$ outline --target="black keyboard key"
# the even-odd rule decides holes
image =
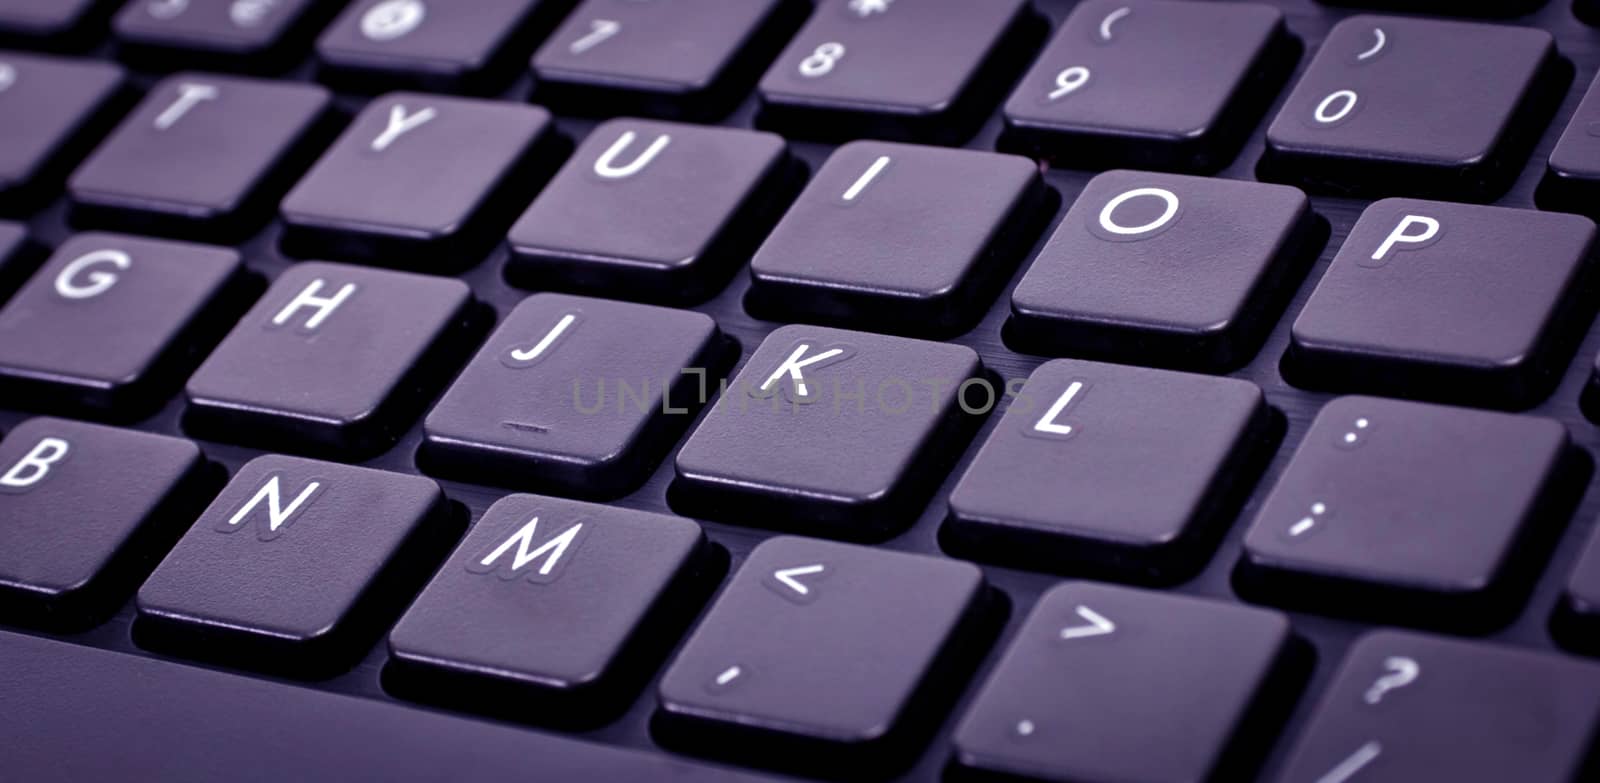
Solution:
[[[322,141],[331,95],[319,86],[185,72],[163,80],[73,174],[68,184],[77,220],[125,228],[154,229],[187,236],[201,230],[208,236],[235,237],[252,231],[270,215],[276,199],[310,159],[314,145]]]
[[[112,22],[121,57],[144,66],[159,68],[185,63],[203,63],[206,68],[262,72],[283,70],[302,54],[312,28],[323,20],[335,4],[318,0],[129,0]]]
[[[1596,226],[1586,218],[1527,210],[1386,198],[1367,207],[1295,321],[1284,376],[1297,385],[1341,391],[1357,391],[1513,408],[1527,407],[1549,395],[1558,381],[1593,310],[1579,301],[1595,244]]]
[[[391,93],[368,104],[338,140],[283,200],[280,210],[286,225],[285,248],[296,255],[344,258],[449,273],[480,257],[479,245],[489,247],[542,180],[541,167],[553,167],[560,144],[548,113],[540,107],[411,93]]]
[[[39,262],[43,260],[43,253],[28,237],[26,226],[8,221],[0,221],[0,305],[5,302],[35,270]]]
[[[71,629],[93,625],[122,605],[155,562],[221,484],[194,443],[175,438],[56,419],[38,418],[23,422],[0,443],[0,553],[0,615],[8,622]]]
[[[417,89],[482,93],[497,92],[531,52],[531,47],[571,0],[476,0],[470,4],[443,0],[360,0],[351,3],[315,44],[324,78],[345,87],[411,87]]]
[[[792,537],[778,537],[756,546],[662,677],[656,737],[665,744],[694,752],[729,756],[751,764],[842,768],[861,778],[871,778],[870,770],[894,768],[904,755],[914,754],[935,714],[965,671],[964,661],[981,652],[987,589],[981,571],[972,565],[951,560]]]
[[[1492,17],[1513,17],[1528,13],[1544,5],[1547,0],[1317,0],[1323,3],[1334,6],[1367,7],[1388,11],[1403,11],[1413,13]],[[1590,0],[1575,0],[1572,4],[1575,11],[1579,11]]]
[[[425,478],[325,462],[271,455],[246,463],[138,590],[135,640],[142,645],[191,657],[297,676],[325,676],[345,669],[370,645],[420,583],[460,530],[437,483]]]
[[[390,447],[460,360],[460,353],[478,327],[470,290],[460,281],[311,261],[285,271],[188,381],[185,426],[208,437],[351,456],[365,455]]]
[[[1245,556],[1234,576],[1237,589],[1250,600],[1306,607],[1317,611],[1454,629],[1481,630],[1495,627],[1514,614],[1583,483],[1587,468],[1574,458],[1566,429],[1555,420],[1368,397],[1341,397],[1324,406],[1245,535]]]
[[[1552,34],[1540,29],[1451,21],[1363,15],[1351,17],[1335,25],[1267,131],[1267,148],[1259,174],[1332,193],[1354,195],[1403,195],[1479,201],[1493,200],[1508,188],[1571,79],[1571,68],[1558,56]]]
[[[498,501],[487,511],[388,636],[391,658],[385,684],[399,694],[524,720],[572,727],[607,720],[631,700],[695,613],[718,575],[710,545],[696,523],[675,517],[531,495],[514,495]]]
[[[258,288],[233,249],[89,232],[75,236],[62,246],[0,312],[0,388],[11,405],[128,421],[147,415],[178,390],[183,378],[225,331]]]
[[[676,303],[700,301],[719,291],[776,219],[799,177],[782,138],[770,133],[619,118],[598,126],[510,229],[508,241],[514,254],[505,271],[509,281],[527,288],[559,288]]]
[[[883,538],[905,527],[922,508],[929,490],[975,426],[984,405],[994,403],[993,387],[985,401],[981,361],[974,351],[964,346],[793,324],[775,330],[763,342],[677,454],[672,503],[692,516],[858,539]]]
[[[0,51],[0,138],[7,140],[0,148],[0,207],[18,211],[34,211],[46,199],[54,197],[53,191],[68,170],[91,148],[111,119],[125,109],[123,71],[111,64]]]
[[[1095,0],[1077,5],[1005,104],[1006,131],[1002,147],[1072,165],[1099,169],[1120,166],[1214,172],[1230,163],[1297,61],[1301,45],[1287,33],[1281,11],[1266,5],[1224,2],[1197,4],[1167,0]]]
[[[1289,621],[1279,613],[1205,600],[1081,582],[1059,584],[1041,597],[955,729],[956,762],[969,770],[1051,780],[1186,781],[1246,779],[1267,720],[1293,700],[1305,662],[1293,647]]]
[[[1025,351],[1050,355],[1063,354],[1211,371],[1237,368],[1253,357],[1328,235],[1325,223],[1312,212],[1307,197],[1295,188],[1251,182],[1115,170],[1093,178],[1077,199],[1013,292],[1006,340]]]
[[[1009,402],[1009,408],[950,495],[950,517],[941,539],[947,550],[1031,568],[1103,575],[1140,581],[1170,582],[1187,578],[1203,564],[1272,450],[1274,418],[1259,388],[1247,381],[1089,362],[1058,360],[1040,366]]]
[[[1560,783],[1593,779],[1585,762],[1600,726],[1600,667],[1547,653],[1405,632],[1379,631],[1362,636],[1351,648],[1275,781],[1332,783],[1397,783],[1430,780],[1488,783],[1513,780],[1525,783]]]
[[[998,0],[976,3],[965,0],[924,0],[915,3],[890,0],[821,0],[810,19],[766,72],[759,85],[762,106],[759,122],[789,134],[831,140],[864,136],[930,143],[961,143],[973,134],[998,93],[1006,87],[1044,37],[1044,27],[1025,0]]]
[[[5,0],[0,6],[0,44],[8,46],[79,49],[88,46],[104,21],[103,17],[112,0]]]
[[[1559,642],[1576,651],[1600,657],[1600,532],[1596,532],[1591,538],[1568,578],[1563,596],[1552,623],[1552,630]]]
[[[1036,165],[1027,158],[984,152],[877,142],[856,142],[837,149],[829,158],[751,260],[752,285],[746,304],[752,313],[767,319],[823,322],[895,332],[949,336],[972,327],[1033,241],[1055,195],[1043,183]]]
[[[1591,84],[1550,154],[1544,177],[1536,194],[1539,205],[1543,208],[1574,212],[1600,219],[1600,76]]]
[[[713,120],[729,112],[753,85],[759,70],[780,46],[804,10],[804,4],[788,0],[755,0],[731,4],[723,0],[693,0],[664,3],[623,0],[584,0],[551,35],[532,60],[537,101],[565,113],[639,114],[686,119]]]
[[[732,347],[711,318],[700,313],[557,294],[537,294],[515,307],[426,418],[420,462],[430,473],[526,489],[543,489],[584,496],[611,497],[631,491],[646,479],[709,396],[731,359]]]

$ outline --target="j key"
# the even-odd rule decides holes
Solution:
[[[0,138],[7,140],[0,148],[0,205],[8,209],[31,211],[50,196],[68,169],[99,140],[100,132],[124,109],[123,72],[114,65],[0,51]]]
[[[128,421],[145,416],[178,390],[183,378],[225,331],[258,288],[232,249],[89,232],[68,240],[0,312],[0,389],[8,400],[42,409]]]
[[[731,4],[723,0],[693,0],[668,3],[642,3],[631,0],[586,0],[554,31],[532,60],[537,101],[566,113],[607,112],[706,120],[724,116],[748,91],[765,60],[779,48],[804,9],[803,4],[787,0],[754,0]]]
[[[539,107],[410,93],[393,93],[369,103],[345,132],[283,200],[280,211],[287,225],[284,243],[294,254],[339,257],[448,272],[480,254],[468,246],[491,243],[542,180],[537,164],[553,165],[559,143],[547,112]]]
[[[768,539],[753,550],[664,675],[660,685],[659,740],[695,752],[734,756],[751,764],[837,765],[864,779],[867,770],[894,767],[901,756],[915,751],[931,717],[966,671],[966,662],[982,645],[986,589],[982,573],[973,565],[952,560],[793,537]]]
[[[1396,631],[1376,631],[1363,636],[1351,648],[1275,781],[1334,783],[1396,783],[1421,780],[1444,780],[1479,783],[1514,780],[1529,783],[1561,783],[1591,779],[1585,758],[1600,726],[1600,667],[1559,656],[1495,645]]]
[[[943,532],[946,549],[1027,567],[1101,574],[1144,581],[1171,581],[1189,576],[1202,564],[1271,450],[1273,417],[1259,388],[1246,381],[1089,362],[1058,360],[1044,364],[1031,375],[950,496],[951,519]]]
[[[607,497],[631,491],[648,476],[708,397],[709,390],[730,362],[731,346],[710,317],[694,312],[556,294],[538,294],[518,304],[427,417],[421,461],[433,473],[521,488],[547,488],[567,494]]]
[[[9,622],[69,628],[93,625],[122,605],[156,560],[182,532],[182,526],[198,512],[218,484],[196,445],[182,439],[55,419],[38,418],[24,422],[0,442],[0,552],[0,616]]]
[[[457,364],[461,349],[476,327],[470,290],[459,281],[312,261],[293,266],[281,276],[187,382],[187,427],[210,437],[357,456],[388,448]]]
[[[74,173],[67,184],[78,220],[127,228],[154,228],[186,235],[202,229],[214,236],[232,237],[253,231],[269,214],[277,198],[309,161],[313,146],[322,140],[331,95],[323,87],[185,72],[163,80]]]
[[[1171,0],[1096,0],[1078,5],[1005,104],[1006,129],[1003,146],[1080,167],[1104,168],[1113,166],[1210,171],[1228,165],[1299,57],[1300,45],[1286,32],[1281,11],[1266,5],[1224,2],[1199,5]]]
[[[531,495],[511,495],[489,509],[390,633],[388,683],[404,695],[489,711],[510,718],[574,726],[611,717],[632,698],[698,607],[716,576],[709,543],[697,524],[681,518]]]
[[[693,516],[861,539],[881,538],[900,530],[914,518],[950,457],[969,436],[985,406],[981,361],[975,352],[963,346],[792,324],[771,332],[677,455],[673,500]]]
[[[1296,384],[1343,391],[1361,391],[1514,408],[1530,406],[1550,393],[1572,353],[1577,335],[1589,322],[1588,309],[1578,301],[1595,243],[1595,225],[1585,217],[1502,208],[1386,198],[1367,207],[1293,325],[1285,373]]]
[[[890,0],[824,0],[760,81],[761,122],[787,133],[831,140],[865,136],[931,143],[961,143],[975,132],[994,96],[1018,72],[1043,37],[1043,26],[1025,0],[994,0],[977,4],[966,0],[923,0],[915,3]]]
[[[400,608],[395,599],[410,595],[458,532],[439,486],[429,479],[331,463],[272,455],[246,463],[138,590],[136,642],[182,655],[300,676],[324,676],[349,666]]]
[[[0,45],[13,46],[78,49],[87,46],[104,21],[104,13],[111,4],[110,0],[7,0],[0,4]]]
[[[1584,214],[1592,218],[1600,218],[1600,76],[1588,90],[1551,153],[1544,178],[1537,193],[1537,198],[1541,207]]]
[[[793,190],[798,174],[781,136],[745,130],[623,119],[600,124],[512,227],[508,240],[514,254],[505,271],[512,283],[532,288],[555,287],[676,303],[700,301],[717,292],[760,241]],[[628,5],[632,8],[665,8],[663,4]]]
[[[360,0],[352,3],[318,40],[316,47],[325,77],[347,87],[401,86],[427,90],[487,92],[498,91],[530,53],[532,45],[569,4],[571,0],[477,0],[467,4],[452,0]]]
[[[1115,170],[1092,179],[1013,291],[1007,339],[1027,351],[1048,354],[1069,354],[1203,370],[1226,370],[1242,365],[1254,355],[1327,236],[1326,225],[1311,212],[1306,195],[1291,187],[1219,179]]]
[[[26,228],[21,224],[8,221],[0,221],[0,304],[4,303],[35,270],[43,255],[37,246],[28,239]]]
[[[1492,200],[1507,189],[1570,80],[1570,68],[1559,57],[1550,33],[1532,28],[1366,15],[1347,18],[1334,27],[1267,131],[1267,148],[1260,174],[1339,194],[1403,195],[1482,201]]]
[[[1592,655],[1600,655],[1600,532],[1591,536],[1588,545],[1568,578],[1564,595],[1553,622],[1552,629],[1557,639],[1572,649]]]
[[[1503,622],[1515,609],[1552,536],[1568,513],[1586,471],[1573,456],[1565,428],[1555,420],[1367,397],[1341,397],[1325,405],[1257,515],[1244,540],[1246,555],[1235,575],[1236,587],[1251,600],[1297,605],[1335,614],[1361,614],[1454,629],[1487,629]]]
[[[317,0],[129,0],[112,24],[123,58],[154,67],[186,62],[203,62],[207,68],[258,71],[279,71],[300,55],[301,45],[309,43],[310,30],[335,5]]]
[[[958,725],[954,737],[957,763],[969,770],[1061,781],[1172,781],[1239,780],[1248,778],[1250,735],[1261,735],[1263,719],[1292,700],[1304,667],[1295,657],[1288,618],[1275,612],[1186,597],[1074,581],[1054,587],[1040,599]]]
[[[833,153],[751,260],[752,287],[746,304],[754,314],[772,320],[804,320],[944,336],[964,331],[975,323],[1038,233],[1040,219],[1055,196],[1043,183],[1036,165],[1028,159],[992,153],[876,142],[854,142]]]

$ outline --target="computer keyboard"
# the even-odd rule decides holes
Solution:
[[[1400,782],[1600,780],[1600,504],[1593,490],[1600,410],[1595,265],[1600,185],[1600,5],[1587,1],[1328,3],[1293,0],[0,0],[0,780],[162,779],[937,780]]]

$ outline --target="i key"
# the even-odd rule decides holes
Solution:
[[[1079,167],[1105,168],[1119,166],[1211,172],[1230,162],[1299,57],[1300,45],[1285,29],[1282,13],[1273,7],[1249,3],[1217,2],[1200,5],[1172,0],[1095,0],[1077,5],[1005,104],[1006,129],[1001,147]]]
[[[571,4],[571,0],[475,0],[469,4],[453,0],[361,0],[351,3],[315,44],[323,78],[344,87],[366,88],[403,87],[434,91],[467,91],[479,94],[498,92],[531,52],[531,46]]]
[[[246,441],[282,449],[332,451],[343,456],[364,456],[389,448],[458,364],[460,354],[479,328],[470,290],[461,281],[311,261],[295,265],[281,275],[188,381],[185,426],[200,435],[228,441]]]
[[[1258,387],[1246,381],[1081,361],[1055,360],[1038,367],[1019,391],[950,496],[950,517],[941,539],[947,550],[1030,568],[1100,574],[1141,581],[1169,582],[1188,577],[1202,564],[1272,450],[1274,419]]]
[[[873,777],[870,771],[892,769],[916,751],[935,715],[985,645],[987,589],[981,571],[970,564],[946,559],[794,537],[777,537],[757,545],[661,678],[657,736],[664,744],[697,753],[731,756],[744,763],[797,765],[820,774],[832,766],[858,777]]]
[[[1040,220],[1050,212],[1056,194],[1045,186],[1034,162],[1017,156],[879,142],[855,142],[836,149],[753,257],[750,269],[753,282],[745,304],[754,315],[772,320],[800,320],[933,336],[950,336],[972,327],[1036,236]]]
[[[747,93],[766,57],[777,50],[804,10],[804,4],[790,0],[754,0],[731,4],[723,0],[679,0],[669,3],[622,0],[584,0],[553,33],[532,59],[536,100],[563,113],[591,113],[602,108],[608,114],[640,114],[682,119],[714,120],[723,116]]]
[[[410,93],[393,93],[370,102],[338,140],[283,199],[280,209],[286,228],[283,240],[286,251],[299,256],[341,258],[448,273],[481,256],[480,248],[499,240],[504,226],[548,174],[538,166],[554,166],[561,144],[546,110],[534,106]]]
[[[259,72],[281,71],[301,56],[302,46],[309,43],[311,29],[328,17],[334,5],[316,0],[129,0],[112,23],[122,59],[157,68],[185,62],[203,62],[207,68]]]
[[[7,140],[0,148],[0,206],[9,210],[31,211],[53,191],[70,167],[78,162],[116,115],[125,109],[124,76],[120,69],[110,64],[0,51],[0,138]]]
[[[1537,201],[1542,208],[1573,212],[1600,219],[1600,75],[1590,86],[1550,155],[1544,177],[1536,194]]]
[[[1283,374],[1296,385],[1342,391],[1358,391],[1518,409],[1529,406],[1551,393],[1592,313],[1579,299],[1595,248],[1596,225],[1584,217],[1505,208],[1386,198],[1366,208],[1294,323]]]
[[[537,294],[517,305],[426,418],[419,462],[434,474],[521,488],[546,488],[564,493],[607,498],[630,491],[642,483],[703,404],[731,361],[732,347],[711,318],[700,313],[557,294]]]
[[[697,523],[677,517],[530,495],[512,495],[491,506],[388,635],[390,659],[385,684],[400,695],[488,712],[512,719],[575,727],[609,719],[629,702],[700,607],[723,568]]]
[[[1482,783],[1513,780],[1525,783],[1562,783],[1592,779],[1591,747],[1600,725],[1600,666],[1554,655],[1492,644],[1395,631],[1375,631],[1362,636],[1350,649],[1275,780],[1284,783],[1405,783],[1422,779]]]
[[[555,288],[681,304],[703,300],[717,292],[756,246],[791,195],[799,175],[782,138],[769,133],[620,118],[598,125],[512,227],[507,239],[513,254],[505,270],[509,281],[526,288]],[[661,4],[628,4],[629,8],[666,8]]]
[[[269,216],[275,200],[309,161],[313,148],[325,135],[331,95],[319,86],[185,72],[162,80],[67,181],[76,220],[106,226],[191,235],[198,231],[212,237],[235,238],[251,231]]]
[[[1234,369],[1251,360],[1327,237],[1327,225],[1312,212],[1305,194],[1292,187],[1220,179],[1114,170],[1092,178],[1013,291],[1006,340],[1024,351],[1049,355],[1065,354],[1210,371]]]
[[[1288,619],[1280,613],[1188,597],[1074,581],[1050,589],[1039,600],[957,726],[953,739],[957,763],[969,771],[1060,781],[1186,781],[1246,779],[1250,773],[1252,740],[1261,738],[1274,713],[1281,715],[1298,691],[1306,662],[1295,647]]]
[[[404,606],[396,602],[411,594],[459,531],[439,486],[429,479],[319,461],[272,455],[253,459],[239,471],[138,590],[135,642],[154,649],[294,676],[326,677],[351,665]]]
[[[0,615],[6,622],[38,625],[54,629],[79,629],[98,623],[123,604],[154,563],[221,484],[196,446],[187,440],[57,419],[37,418],[22,423],[0,443],[0,551]]]
[[[1490,630],[1514,615],[1553,538],[1570,512],[1589,469],[1575,456],[1564,426],[1551,419],[1368,397],[1340,397],[1325,405],[1257,514],[1244,539],[1244,556],[1233,578],[1240,594],[1257,601],[1304,607],[1331,614],[1365,616],[1457,630]]]
[[[1345,19],[1335,25],[1266,132],[1267,149],[1257,172],[1264,178],[1294,182],[1321,191],[1345,195],[1401,195],[1480,201],[1494,200],[1508,188],[1571,79],[1571,68],[1558,56],[1552,35],[1534,28],[1451,21],[1361,15]],[[1478,61],[1487,67],[1464,67]]]
[[[184,377],[221,336],[259,287],[246,271],[239,254],[231,249],[89,232],[68,239],[0,312],[0,392],[14,404],[72,414],[127,421],[148,415],[177,390]]]
[[[671,502],[689,515],[735,523],[789,528],[853,539],[880,539],[904,528],[916,515],[947,462],[971,434],[982,412],[994,403],[995,391],[980,375],[983,365],[975,352],[964,346],[793,324],[775,330],[762,343],[678,453]]]
[[[954,145],[971,137],[990,107],[994,92],[1005,87],[1043,39],[1044,27],[1026,0],[997,0],[975,3],[965,0],[922,0],[913,3],[890,0],[823,0],[803,27],[768,70],[759,85],[762,106],[758,121],[784,133],[838,141],[861,136]]]

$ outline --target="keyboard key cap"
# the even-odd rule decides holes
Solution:
[[[353,664],[400,609],[460,530],[437,483],[424,478],[273,454],[246,463],[138,590],[135,641],[144,646],[186,656],[295,676],[318,677],[334,674]]]
[[[99,623],[123,604],[155,562],[220,485],[220,471],[213,472],[194,443],[175,438],[56,419],[38,418],[23,422],[0,443],[0,563],[0,616],[8,622],[71,630]]]
[[[1247,381],[1078,361],[1058,360],[1041,365],[1029,378],[950,495],[951,518],[942,532],[946,550],[1029,568],[1103,575],[1115,578],[1168,583],[1188,578],[1203,565],[1270,455],[1279,427],[1259,388]]]
[[[514,256],[505,269],[509,281],[526,288],[560,288],[683,304],[705,299],[720,290],[773,224],[801,176],[781,137],[767,133],[620,118],[598,126],[516,222],[507,237]]]
[[[1013,292],[1006,341],[1024,351],[1049,355],[1065,354],[1209,371],[1229,370],[1245,364],[1254,356],[1327,237],[1327,225],[1311,211],[1306,195],[1291,187],[1239,181],[1115,170],[1097,176],[1086,186]]]
[[[260,288],[247,273],[238,253],[228,248],[88,232],[69,239],[0,312],[0,391],[11,404],[126,422],[147,416],[178,391],[184,378]]]
[[[1039,600],[955,729],[956,762],[971,770],[1053,780],[1193,781],[1247,779],[1255,759],[1252,750],[1297,694],[1308,658],[1292,647],[1293,639],[1287,618],[1279,613],[1206,600],[1074,581],[1049,590]]]
[[[1600,219],[1600,76],[1590,86],[1551,153],[1543,180],[1536,195],[1541,208],[1573,212]]]
[[[500,500],[487,511],[389,635],[390,661],[385,683],[401,695],[489,712],[508,718],[571,726],[606,720],[627,705],[704,601],[721,570],[699,525],[681,518],[530,495],[515,495]]]
[[[545,178],[562,145],[545,110],[527,105],[395,92],[372,101],[281,203],[286,251],[303,256],[337,257],[449,273],[477,260]]]
[[[928,492],[974,428],[985,403],[978,354],[964,346],[793,324],[776,329],[764,341],[678,453],[671,503],[686,515],[857,539],[881,539],[904,528],[923,507]]]
[[[639,114],[683,119],[714,120],[727,114],[754,84],[755,77],[792,30],[805,10],[804,4],[787,0],[756,0],[731,4],[721,0],[693,0],[670,3],[641,3],[628,0],[584,0],[553,33],[532,59],[537,101],[565,113]]]
[[[1046,188],[1034,163],[1024,158],[984,152],[873,142],[854,142],[838,149],[829,158],[750,262],[753,282],[746,304],[752,313],[769,320],[816,321],[883,330],[950,336],[973,326],[1033,241],[1056,196]]]
[[[1267,131],[1267,150],[1258,173],[1265,177],[1300,183],[1317,190],[1346,195],[1402,195],[1480,201],[1494,200],[1508,188],[1569,82],[1571,70],[1558,56],[1551,34],[1535,28],[1436,20],[1362,15],[1344,19],[1333,28]]]
[[[1580,492],[1589,469],[1575,457],[1565,428],[1555,420],[1367,397],[1341,397],[1324,406],[1244,537],[1245,556],[1235,574],[1235,587],[1250,600],[1310,608],[1316,611],[1462,630],[1489,630],[1503,623],[1519,609],[1530,582]]]
[[[304,53],[313,29],[325,20],[336,4],[314,0],[129,0],[111,23],[123,58],[144,66],[159,68],[184,63],[204,63],[206,68],[260,72],[283,71]]]
[[[1001,146],[1076,167],[1103,168],[1121,166],[1211,172],[1228,165],[1289,74],[1302,47],[1285,29],[1282,12],[1265,4],[1220,2],[1201,5],[1169,0],[1098,0],[1077,5],[1005,104],[1006,132]]]
[[[656,738],[671,747],[735,757],[746,764],[816,766],[835,765],[863,777],[894,768],[902,757],[915,753],[940,705],[966,673],[965,659],[981,653],[986,588],[981,571],[972,565],[951,560],[792,537],[778,537],[757,545],[672,663],[661,681]]]
[[[557,294],[537,294],[517,305],[432,411],[424,423],[425,440],[418,460],[429,472],[481,483],[487,481],[517,488],[545,488],[567,494],[610,498],[633,490],[648,477],[703,404],[731,361],[734,348],[710,317],[697,313]]]
[[[103,17],[111,0],[6,0],[0,7],[0,45],[63,49],[78,49],[87,47],[103,25]]]
[[[55,197],[53,192],[68,171],[98,140],[103,129],[126,108],[123,71],[110,64],[0,51],[0,138],[7,140],[0,148],[0,207],[19,212],[35,210],[44,200]]]
[[[762,107],[759,122],[788,134],[838,141],[863,136],[929,143],[957,144],[973,136],[996,92],[1004,89],[1042,40],[1046,30],[1025,0],[994,0],[977,4],[966,0],[926,0],[914,3],[885,0],[821,0],[807,23],[764,75],[759,85]]]
[[[272,448],[361,456],[388,449],[453,370],[479,326],[469,288],[459,281],[311,261],[286,270],[188,381],[185,427],[206,437],[259,444]]]
[[[4,303],[36,269],[45,256],[41,251],[28,237],[26,228],[21,224],[8,221],[0,221],[0,304]]]
[[[1544,5],[1547,0],[1318,0],[1326,4],[1334,6],[1371,7],[1389,11],[1403,11],[1417,13],[1494,17],[1513,17],[1528,13]],[[1588,0],[1574,0],[1573,7],[1577,12]]]
[[[1557,783],[1587,779],[1585,760],[1600,724],[1600,667],[1558,656],[1490,644],[1393,631],[1376,631],[1363,636],[1351,648],[1276,780],[1379,783],[1425,780],[1449,780],[1467,783],[1514,780],[1529,783]]]
[[[360,0],[351,3],[319,39],[316,46],[324,78],[342,87],[404,87],[436,91],[466,91],[483,94],[498,92],[531,52],[531,47],[570,4],[570,0],[477,0],[470,4],[440,0]]]
[[[1600,656],[1600,532],[1591,536],[1588,544],[1568,577],[1562,599],[1552,623],[1552,630],[1557,640],[1574,651]]]
[[[1367,207],[1293,325],[1291,346],[1283,369],[1286,378],[1297,385],[1343,391],[1359,391],[1510,408],[1530,407],[1554,389],[1593,311],[1578,300],[1595,242],[1595,225],[1586,218],[1525,210],[1386,198]]]
[[[330,94],[318,86],[185,72],[159,82],[140,105],[71,176],[68,185],[77,220],[135,230],[149,229],[189,236],[200,230],[210,237],[234,238],[253,231],[268,217],[277,198],[306,164],[326,133]]]

